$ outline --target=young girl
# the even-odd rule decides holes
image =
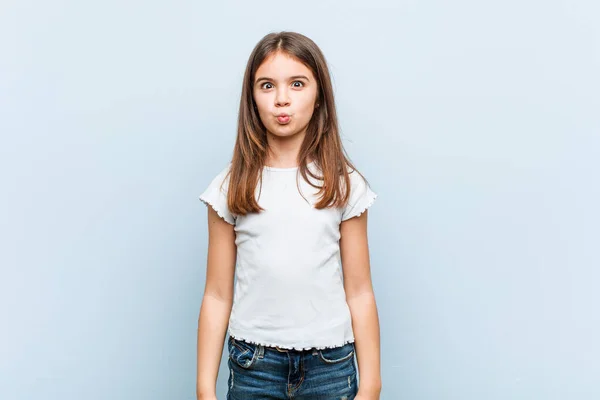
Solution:
[[[200,198],[208,207],[208,249],[206,283],[198,324],[197,399],[216,399],[216,382],[224,340],[228,332],[228,400],[289,399],[377,400],[381,389],[379,323],[371,281],[367,235],[367,211],[377,196],[346,157],[339,134],[332,84],[324,56],[313,41],[299,33],[283,32],[265,36],[254,48],[246,67],[239,110],[237,138],[231,162],[212,181]]]

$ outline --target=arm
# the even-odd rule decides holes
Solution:
[[[227,327],[233,301],[233,287],[236,255],[235,236],[234,227],[219,217],[212,207],[208,207],[208,247],[206,283],[198,321],[197,362],[197,382],[196,391],[198,400],[211,399],[216,400],[216,382],[226,334]]]
[[[371,280],[369,254],[367,234],[367,211],[360,215],[342,222],[340,228],[341,235],[340,246],[344,279],[344,288],[346,292],[346,298],[351,312],[360,381],[357,399],[379,399],[381,388],[380,359],[380,335],[377,309]]]

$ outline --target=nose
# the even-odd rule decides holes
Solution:
[[[275,105],[278,107],[282,107],[289,106],[290,102],[289,96],[288,93],[287,88],[279,88],[276,93],[275,101]]]

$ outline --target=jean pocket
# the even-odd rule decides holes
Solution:
[[[340,347],[330,348],[319,350],[319,356],[321,360],[329,364],[333,364],[342,362],[350,359],[354,356],[355,348],[353,343],[349,343]]]
[[[254,364],[256,360],[257,352],[257,345],[240,340],[230,337],[228,343],[229,358],[239,366],[246,369],[250,368]]]

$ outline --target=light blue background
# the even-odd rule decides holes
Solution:
[[[345,146],[380,197],[369,214],[373,277],[381,322],[383,400],[567,400],[600,398],[599,190],[600,152],[600,7],[596,1],[368,1],[243,2],[155,1],[3,1],[0,7],[0,240],[0,398],[57,400],[194,399],[197,315],[204,285],[206,254],[206,208],[196,198],[231,157],[243,68],[251,49],[265,33],[286,29],[299,31],[314,39],[326,54],[333,74]],[[224,398],[228,370],[222,362],[218,384],[219,398]]]

